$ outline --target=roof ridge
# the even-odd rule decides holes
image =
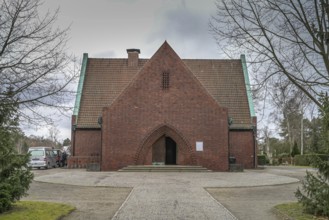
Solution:
[[[234,61],[239,62],[242,60],[240,59],[215,59],[195,58],[179,58],[183,61],[214,61],[225,61],[230,62]],[[123,58],[113,57],[115,58],[109,57],[88,57],[88,59],[93,60],[126,60],[129,58]],[[149,60],[152,58],[139,58],[139,60]]]
[[[87,58],[89,59],[98,60],[96,59],[101,60],[126,60],[129,58],[105,58],[99,57],[101,58],[97,57],[92,58],[94,57],[92,57]],[[149,60],[149,58],[139,58],[139,60]]]

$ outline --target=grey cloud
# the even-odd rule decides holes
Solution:
[[[189,10],[184,1],[182,1],[183,7],[176,9],[168,11],[164,14],[162,18],[158,18],[155,29],[150,35],[147,40],[150,43],[166,40],[175,48],[176,43],[179,48],[178,54],[184,58],[214,58],[219,56],[219,53],[216,47],[215,41],[211,35],[208,29],[208,22],[211,15],[206,13],[201,13],[194,11]],[[198,51],[196,55],[196,51]]]
[[[181,0],[181,3],[184,8],[186,8],[186,1],[185,0]]]
[[[114,51],[110,50],[111,51],[105,51],[97,53],[91,54],[90,55],[91,57],[98,58],[112,58],[116,57],[116,53]]]

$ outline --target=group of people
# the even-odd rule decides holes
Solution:
[[[61,155],[60,161],[60,165],[63,167],[67,166],[67,155],[66,151],[63,151]]]

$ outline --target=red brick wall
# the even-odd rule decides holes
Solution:
[[[157,139],[151,145],[149,140],[157,137],[157,129],[163,130],[166,136],[166,130],[177,144],[177,164],[198,164],[213,170],[224,171],[228,170],[228,134],[227,109],[219,106],[214,99],[210,96],[171,48],[165,43],[144,67],[137,77],[115,101],[110,107],[103,109],[103,123],[102,170],[116,170],[131,164],[142,163],[150,163],[151,146]],[[169,72],[169,89],[165,90],[162,87],[162,75],[164,71]],[[204,147],[204,152],[195,152],[195,141],[203,141]]]
[[[243,164],[245,169],[246,167],[247,169],[254,168],[254,140],[253,133],[250,129],[250,131],[230,131],[230,137],[229,135],[230,141],[230,156],[234,156],[236,159],[236,163],[239,164]]]
[[[74,132],[72,129],[72,155],[69,157],[67,162],[68,168],[86,168],[88,163],[99,163],[101,154],[101,131],[93,129],[76,129]],[[75,119],[71,121],[75,123]]]
[[[75,146],[73,154],[75,156],[83,156],[100,155],[101,151],[101,131],[99,130],[81,130],[77,129],[75,132]]]

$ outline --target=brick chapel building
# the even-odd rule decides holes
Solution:
[[[199,165],[214,171],[227,171],[229,167],[229,157],[236,157],[236,164],[241,164],[246,168],[254,168],[256,164],[256,119],[253,106],[247,69],[244,56],[236,60],[195,59],[181,59],[166,41],[150,59],[139,59],[139,49],[128,49],[128,58],[117,59],[109,58],[88,58],[88,54],[84,54],[72,123],[72,155],[69,161],[69,167],[84,167],[89,163],[98,163],[102,171],[117,170],[129,165],[169,164],[174,165]]]

